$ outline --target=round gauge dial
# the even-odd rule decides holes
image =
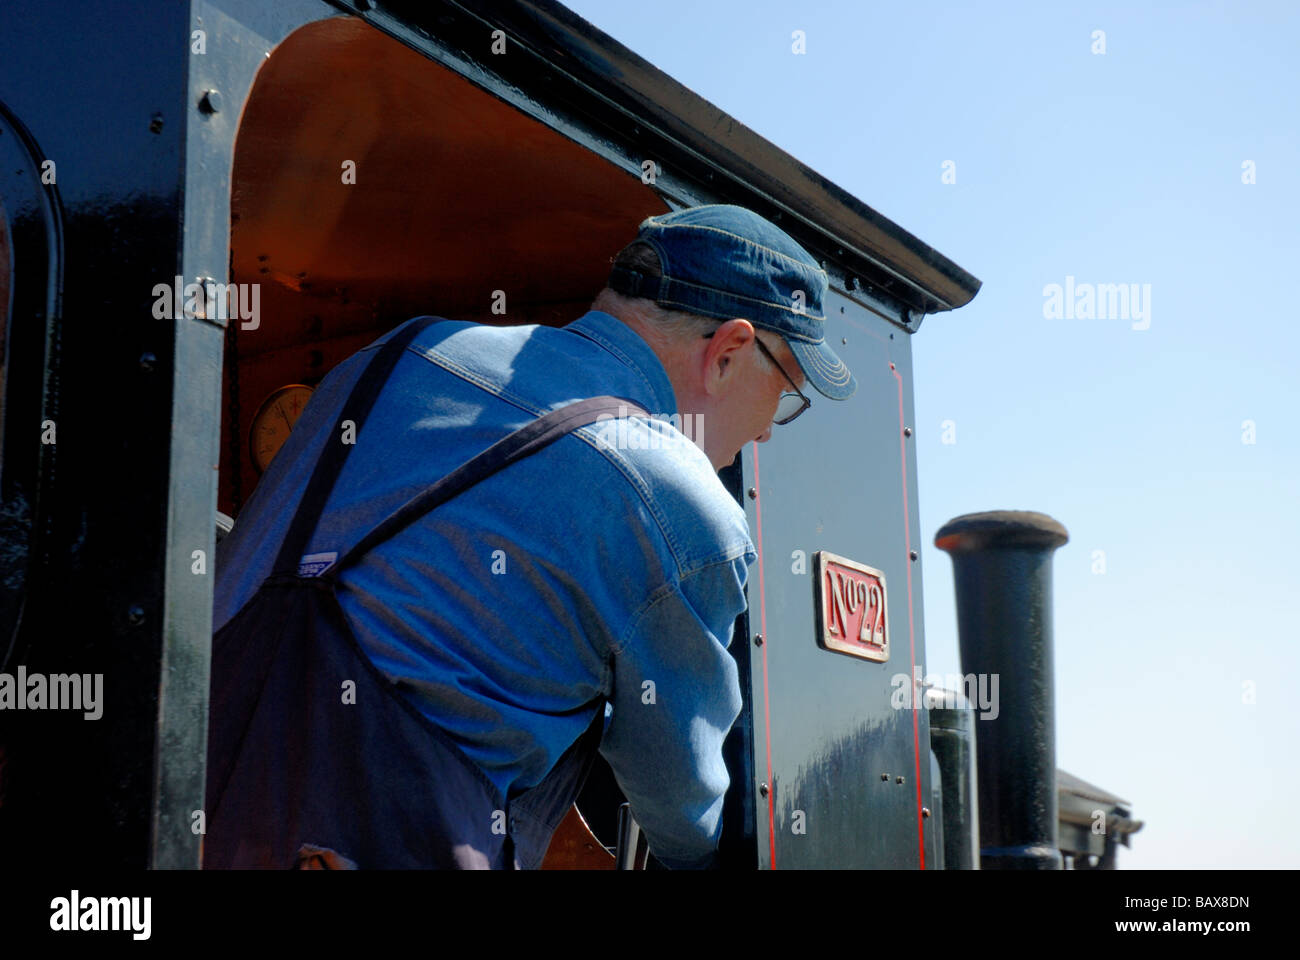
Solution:
[[[300,384],[292,384],[278,388],[263,401],[253,419],[250,432],[250,454],[254,465],[259,473],[264,472],[287,439],[296,421],[301,414],[313,392],[311,387]]]

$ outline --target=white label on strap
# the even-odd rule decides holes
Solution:
[[[309,577],[319,576],[335,563],[338,558],[337,551],[305,555],[301,558],[298,568],[298,576]]]

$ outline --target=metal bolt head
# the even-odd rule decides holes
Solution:
[[[195,305],[197,309],[193,311],[193,317],[200,319],[208,319],[207,312],[209,298],[213,297],[213,307],[217,312],[213,319],[220,317],[220,307],[215,301],[215,288],[216,282],[211,276],[197,276],[196,281],[203,295],[198,298]]]
[[[761,633],[754,636],[754,642],[755,646],[761,647],[764,643],[764,639]]]
[[[927,818],[931,817],[931,810],[927,807],[922,807],[922,814],[923,818]]]
[[[149,128],[151,133],[158,134],[163,130],[163,117],[161,113],[156,113],[152,115]]]
[[[911,550],[909,553],[909,557],[911,561],[915,561],[918,559],[919,555],[916,550]]]
[[[888,773],[881,773],[881,780],[886,782],[889,780],[890,776]]]
[[[764,782],[759,784],[759,791],[762,796],[767,797],[770,791],[768,784]]]
[[[902,784],[905,782],[905,778],[901,775],[896,777],[896,784]]]
[[[204,92],[200,100],[199,105],[200,110],[206,114],[214,114],[219,112],[222,106],[222,99],[220,93],[214,89],[209,89]]]
[[[748,497],[752,500],[757,498],[757,491],[755,487],[749,487],[747,493]]]
[[[903,432],[905,437],[911,437],[913,432],[911,426],[905,427]]]

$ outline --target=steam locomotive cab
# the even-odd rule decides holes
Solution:
[[[318,383],[336,365],[401,322],[421,313],[491,324],[567,324],[587,311],[616,254],[646,216],[700,203],[739,203],[778,223],[828,270],[827,334],[860,383],[851,402],[825,404],[764,446],[749,445],[721,477],[746,512],[759,555],[732,644],[745,704],[724,749],[732,780],[724,811],[723,862],[738,868],[975,866],[977,734],[960,706],[937,713],[915,676],[925,665],[911,342],[925,316],[967,304],[979,280],[557,4],[323,0],[139,0],[109,25],[89,23],[58,2],[0,11],[0,344],[4,361],[0,607],[4,668],[103,677],[103,716],[90,725],[75,714],[5,713],[0,731],[0,858],[15,863],[79,854],[80,840],[56,825],[76,821],[96,837],[97,861],[134,868],[200,865],[215,541],[239,514]],[[635,862],[635,824],[618,817],[622,798],[606,768],[597,772],[553,844],[548,866],[613,867],[613,849]],[[113,38],[110,79],[99,76],[105,29]],[[1115,826],[1133,822],[1110,794]],[[900,675],[912,699],[899,705]]]

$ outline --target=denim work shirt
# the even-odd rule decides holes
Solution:
[[[744,610],[747,567],[755,558],[743,509],[723,486],[705,453],[672,422],[645,418],[607,421],[584,427],[461,493],[374,549],[340,575],[339,601],[358,642],[378,668],[509,797],[538,783],[592,721],[604,697],[612,707],[600,747],[657,858],[675,869],[712,865],[729,778],[720,748],[741,707],[737,668],[728,651],[735,619]],[[484,325],[448,320],[434,323],[407,347],[360,430],[307,552],[342,554],[399,505],[511,431],[570,401],[605,394],[628,398],[656,417],[677,414],[674,392],[662,364],[638,334],[610,314],[592,310],[564,328]],[[214,631],[235,615],[267,577],[320,450],[342,436],[341,407],[363,364],[386,336],[338,366],[324,379],[219,549]]]

